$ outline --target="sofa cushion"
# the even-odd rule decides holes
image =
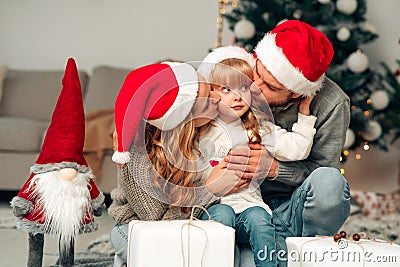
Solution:
[[[118,68],[106,66],[101,66],[94,68],[93,73],[90,79],[84,104],[85,106],[85,111],[88,112],[101,109],[113,109],[116,97],[124,81],[126,76],[131,70],[129,69]]]
[[[28,152],[35,151],[40,151],[42,140],[45,132],[50,122],[39,120],[10,117],[0,117],[0,150],[7,151],[24,151]]]
[[[4,82],[2,102],[1,104],[0,115],[3,116],[27,118],[50,121],[56,103],[62,87],[62,79],[65,71],[31,71],[9,70]],[[85,92],[86,84],[89,76],[84,72],[80,71],[79,74],[83,95]]]

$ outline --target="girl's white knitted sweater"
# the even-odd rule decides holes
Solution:
[[[289,132],[274,124],[265,120],[259,121],[262,140],[262,145],[276,158],[281,161],[293,161],[306,159],[311,149],[315,132],[314,125],[316,120],[316,116],[306,116],[299,113],[297,122],[292,126],[292,132]],[[248,147],[249,142],[248,134],[242,124],[242,120],[238,119],[228,124],[218,117],[214,124],[207,133],[201,136],[199,143],[199,147],[201,152],[201,157],[198,163],[198,169],[205,170],[203,169],[212,168],[211,161],[221,161],[231,148]],[[271,213],[270,208],[266,205],[262,199],[259,185],[263,180],[253,180],[248,188],[243,189],[236,193],[225,196],[221,198],[221,203],[229,205],[234,209],[237,214],[242,212],[249,207],[258,206],[263,207],[267,212]]]

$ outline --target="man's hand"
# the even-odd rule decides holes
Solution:
[[[229,170],[226,167],[228,162],[222,161],[214,168],[206,182],[207,189],[213,194],[217,196],[224,196],[233,193],[237,192],[242,189],[246,187],[250,184],[251,180],[249,179],[242,179],[236,175],[235,176],[235,171]]]
[[[235,171],[236,176],[246,179],[262,179],[268,177],[273,178],[277,176],[278,170],[278,164],[277,160],[272,157],[269,153],[262,145],[258,144],[249,144],[250,149],[246,148],[238,148],[232,149],[228,155],[224,159],[227,164],[227,169],[230,170]]]

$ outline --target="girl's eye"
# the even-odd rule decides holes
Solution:
[[[250,89],[250,86],[248,85],[243,85],[241,88],[242,91],[245,91]]]
[[[223,87],[222,90],[222,92],[227,93],[228,93],[232,90],[228,87]]]

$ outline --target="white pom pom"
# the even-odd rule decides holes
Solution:
[[[358,5],[358,4],[357,0],[338,0],[336,3],[336,7],[338,11],[344,14],[349,15],[353,14],[357,9]]]
[[[368,58],[365,54],[360,51],[356,51],[349,55],[348,59],[347,60],[347,65],[350,70],[355,73],[361,73],[365,71],[368,67],[369,66],[369,62]]]
[[[368,141],[373,141],[377,139],[381,136],[382,132],[382,128],[380,124],[378,122],[374,121],[369,121],[367,124],[365,131],[365,132],[362,133],[363,138]]]
[[[370,97],[372,107],[376,110],[382,110],[388,107],[390,100],[389,94],[384,90],[378,90],[374,92],[373,92]]]
[[[347,148],[351,147],[354,143],[356,138],[355,134],[353,130],[349,128],[350,129],[347,129],[346,133],[346,137],[345,142],[343,148],[347,149]]]
[[[234,34],[236,38],[245,40],[250,39],[253,37],[254,37],[256,31],[255,28],[254,24],[250,21],[244,18],[243,18],[235,24],[234,29]]]
[[[350,37],[351,33],[349,29],[346,27],[342,27],[337,31],[336,35],[337,39],[343,42],[347,41]]]
[[[112,156],[112,161],[118,164],[125,164],[129,162],[130,161],[130,157],[129,152],[122,152],[116,151]]]

